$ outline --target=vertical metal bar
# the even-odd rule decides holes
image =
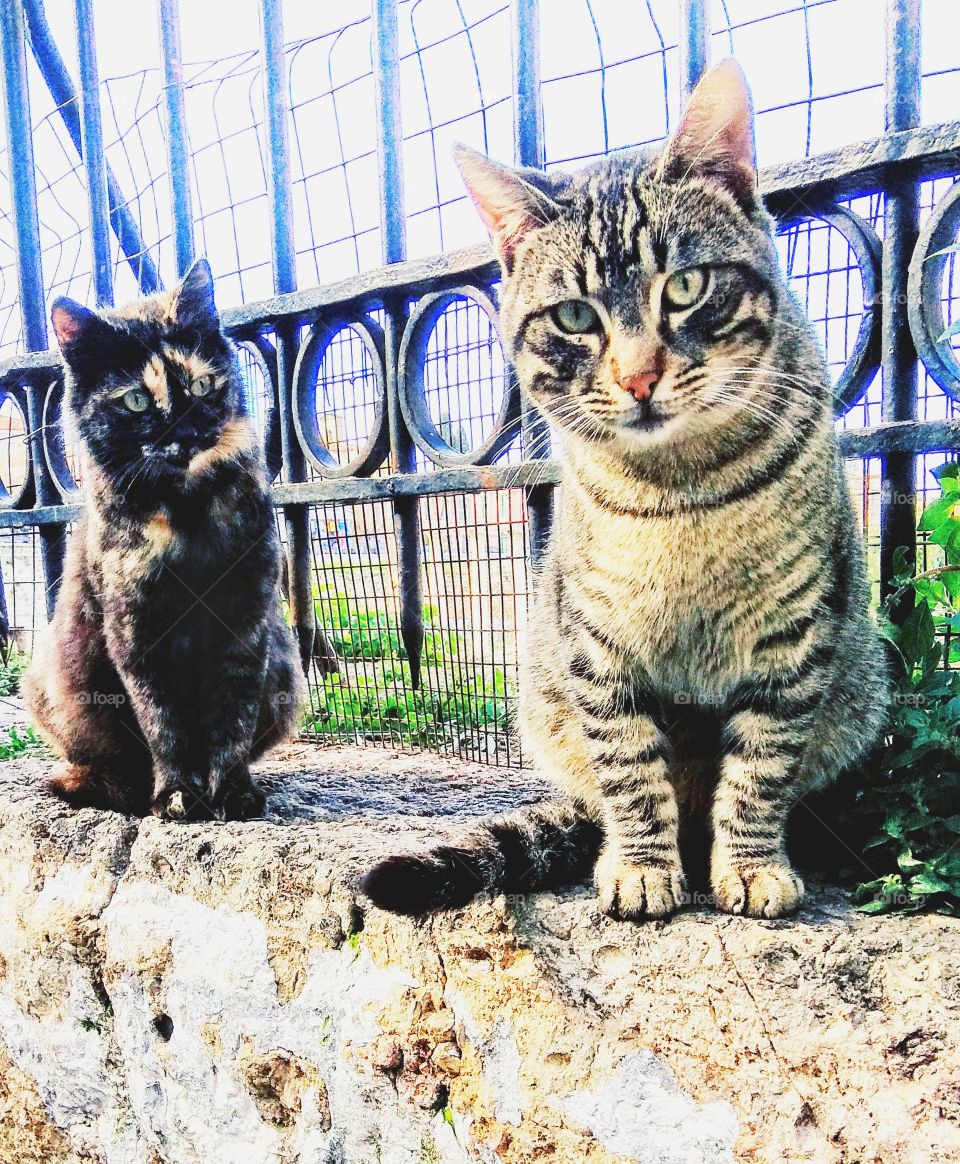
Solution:
[[[682,98],[687,99],[709,66],[710,54],[710,0],[680,0],[680,76]]]
[[[24,344],[28,351],[44,351],[47,346],[47,335],[35,171],[26,61],[24,16],[20,0],[0,0],[0,70],[8,157],[17,160],[9,168],[18,280]],[[38,505],[50,505],[60,501],[59,495],[47,468],[42,439],[42,420],[45,385],[30,382],[27,386],[28,444]],[[41,526],[41,551],[46,587],[46,606],[48,617],[52,615],[62,572],[65,525]]]
[[[168,158],[168,169],[175,254],[178,275],[184,275],[195,258],[192,207],[189,170],[190,155],[185,116],[179,9],[179,0],[159,0],[159,19],[163,67],[165,124]]]
[[[73,84],[47,23],[42,0],[21,0],[26,16],[32,51],[60,115],[78,153],[82,148],[80,118]],[[128,207],[118,184],[107,163],[106,177],[112,227],[143,294],[150,294],[160,286],[157,270],[144,244],[136,222]]]
[[[380,186],[380,219],[382,260],[386,265],[406,259],[406,226],[403,179],[397,0],[373,0],[373,64],[377,126],[377,156]],[[416,690],[420,685],[421,660],[424,635],[420,513],[418,497],[394,498],[393,503],[394,525],[398,548],[399,613],[401,635],[407,655],[412,687]],[[407,318],[406,298],[400,294],[385,302],[385,387],[392,457],[397,473],[416,471],[415,446],[405,426],[399,403],[399,349]]]
[[[284,294],[296,290],[296,269],[293,233],[293,214],[289,172],[288,111],[283,34],[283,15],[282,0],[263,0],[260,8],[261,26],[261,45],[268,160],[268,199],[271,210],[273,266],[275,293]]]
[[[518,165],[542,168],[545,160],[540,83],[539,0],[511,0],[514,135],[514,157]],[[524,489],[531,559],[536,565],[545,550],[553,513],[553,486],[539,485]],[[548,425],[524,395],[522,407],[521,425],[524,448],[532,459],[548,458],[550,454],[550,431]]]
[[[379,113],[377,129],[377,155],[380,183],[380,215],[382,260],[386,264],[403,261],[407,254],[403,175],[397,5],[395,0],[374,0],[372,9],[374,56],[373,66],[375,107]]]
[[[285,58],[284,53],[282,0],[262,0],[260,8],[261,54],[268,156],[267,178],[272,231],[271,240],[275,293],[284,294],[296,290],[296,263],[294,246],[292,201],[290,187]],[[313,654],[315,622],[311,591],[309,509],[304,503],[283,506],[287,545],[290,615],[299,644],[302,664],[306,672]],[[296,324],[281,323],[276,327],[276,338],[281,441],[285,479],[292,484],[306,480],[305,458],[296,436],[292,412],[293,378],[299,334]]]
[[[93,283],[98,305],[113,305],[113,270],[110,242],[109,203],[101,115],[93,0],[75,0],[75,13],[80,89],[81,153],[86,174],[91,243]]]
[[[919,193],[917,181],[909,175],[892,179],[886,190],[882,269],[881,360],[882,380],[882,418],[884,422],[911,420],[917,415],[917,357],[907,319],[908,266],[918,237]],[[886,60],[885,64],[886,132],[897,132],[920,125],[921,64],[920,0],[886,0]],[[906,546],[915,557],[916,500],[916,456],[898,452],[883,457],[880,526],[880,562],[881,592],[885,597],[890,591],[893,557],[898,546]],[[903,619],[911,608],[908,598],[893,615]]]

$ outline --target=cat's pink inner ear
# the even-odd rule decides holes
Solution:
[[[668,148],[669,156],[687,164],[692,174],[702,171],[728,182],[739,193],[749,193],[756,185],[756,170],[754,116],[750,91],[743,70],[733,58],[728,58],[707,72],[691,94]]]
[[[57,341],[62,349],[75,343],[89,324],[91,313],[80,305],[71,300],[65,298],[56,300],[51,309],[51,320]]]
[[[550,204],[546,196],[539,193],[515,171],[492,161],[480,153],[461,145],[455,149],[455,158],[468,192],[489,233],[496,250],[507,267],[511,266],[516,248],[526,233],[548,221]]]

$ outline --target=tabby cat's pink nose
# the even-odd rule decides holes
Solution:
[[[620,379],[620,387],[630,394],[640,403],[648,401],[651,397],[655,386],[659,378],[659,374],[656,369],[646,370]]]

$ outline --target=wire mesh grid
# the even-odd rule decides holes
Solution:
[[[41,551],[41,531],[35,526],[0,529],[0,569],[3,579],[10,641],[27,654],[32,653],[36,634],[46,623],[46,596]]]
[[[400,748],[428,746],[431,742],[420,698],[411,689],[409,669],[400,632],[396,543],[390,504],[381,502],[350,504],[327,504],[311,507],[310,516],[313,596],[317,624],[338,656],[338,672],[324,676],[315,665],[311,674],[309,708],[304,729],[306,736],[321,740],[365,744],[387,744]]]
[[[322,504],[311,508],[313,586],[317,623],[338,655],[339,670],[332,675],[312,669],[305,736],[319,740],[387,745],[404,750],[426,748],[498,765],[519,766],[522,759],[515,734],[518,643],[524,633],[527,591],[526,521],[521,491],[504,490],[478,496],[444,495],[421,499],[420,508],[425,598],[421,686],[414,692],[400,626],[396,540],[390,503]]]
[[[496,490],[477,495],[443,495],[424,498],[420,505],[424,572],[427,601],[426,621],[431,632],[424,686],[434,706],[442,708],[447,730],[437,744],[441,750],[473,760],[507,766],[520,766],[522,757],[515,729],[518,658],[525,632],[528,588],[527,525],[522,490]]]

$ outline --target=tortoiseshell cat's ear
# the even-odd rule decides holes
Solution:
[[[72,366],[88,361],[92,362],[98,360],[114,339],[115,333],[108,323],[95,312],[67,297],[58,297],[51,306],[51,320],[56,339],[66,362]]]
[[[171,293],[172,309],[172,316],[178,326],[206,329],[219,330],[220,322],[214,298],[214,282],[209,262],[204,258],[198,258]]]
[[[752,99],[746,78],[739,64],[731,57],[709,70],[702,78],[689,98],[677,129],[668,142],[664,155],[664,163],[684,170],[684,176],[702,174],[712,177],[727,187],[748,210],[757,202],[757,177]]]
[[[462,144],[454,146],[454,157],[470,196],[490,235],[491,240],[506,271],[511,271],[517,246],[527,232],[550,221],[560,213],[560,208],[552,196],[560,179],[555,176],[549,177],[535,170],[518,170],[496,163],[480,153]]]

